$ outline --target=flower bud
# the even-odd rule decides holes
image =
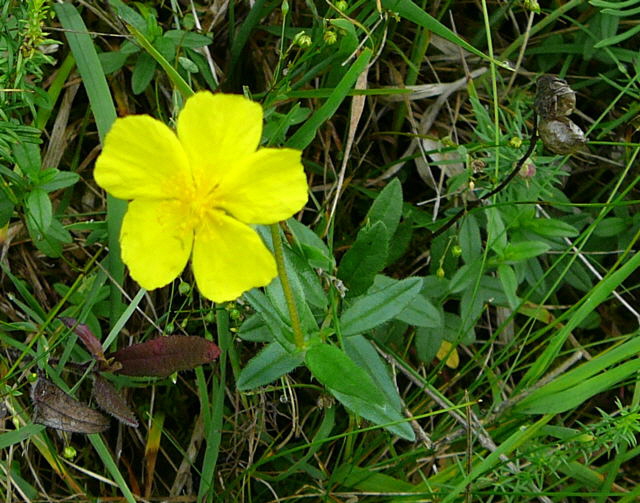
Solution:
[[[64,447],[63,452],[62,454],[65,459],[67,459],[71,460],[75,458],[77,454],[77,452],[75,448],[71,446],[68,446]]]
[[[307,48],[311,46],[312,44],[312,40],[310,36],[308,35],[303,31],[298,33],[294,36],[293,43],[301,48]]]
[[[335,31],[331,30],[328,30],[324,32],[323,38],[326,44],[328,45],[332,45],[336,43],[337,39],[337,35]]]

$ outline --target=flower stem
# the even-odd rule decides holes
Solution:
[[[303,349],[305,344],[299,316],[290,284],[285,268],[284,255],[284,249],[279,230],[278,223],[270,225],[270,227],[278,273],[282,286],[285,298],[288,307],[294,338],[294,343],[298,349]]]

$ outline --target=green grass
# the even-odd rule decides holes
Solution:
[[[637,55],[637,2],[544,2],[540,13],[525,10],[526,3],[399,0],[336,2],[231,1],[226,4],[122,1],[55,4],[9,0],[0,9],[0,291],[1,493],[6,501],[115,501],[491,501],[636,501],[640,494],[637,435],[640,430],[637,282],[640,215],[637,211],[640,77]],[[199,295],[189,268],[170,286],[147,293],[130,279],[119,255],[119,229],[127,204],[101,192],[91,174],[100,145],[117,115],[147,113],[172,125],[185,99],[198,89],[246,94],[265,108],[264,145],[301,149],[310,189],[308,206],[291,221],[259,232],[269,247],[283,240],[283,264],[292,297],[279,280],[232,303],[216,306]],[[110,377],[136,411],[139,429],[117,424],[102,434],[65,433],[33,423],[30,386],[43,373],[88,403],[87,380],[72,365],[91,358],[59,316],[85,322],[109,351],[163,334],[199,335],[214,340],[223,351],[218,361],[163,379]],[[529,159],[536,77],[546,73],[565,78],[577,94],[577,112],[570,117],[589,135],[586,149],[570,156],[553,155],[539,140]],[[454,90],[447,85],[482,67],[488,70]],[[495,194],[489,194],[520,165],[523,170]],[[445,84],[426,97],[418,95],[432,84]],[[294,309],[302,332],[289,320]]]

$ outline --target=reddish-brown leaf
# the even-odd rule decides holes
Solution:
[[[212,361],[219,356],[220,351],[216,344],[201,337],[193,336],[180,336],[175,335],[156,338],[143,343],[130,346],[108,355],[123,366],[117,372],[125,375],[136,376],[165,377],[177,371],[193,369],[195,367]]]
[[[50,381],[39,377],[32,387],[31,397],[34,404],[34,410],[33,422],[57,429],[67,431],[81,433],[97,433],[105,431],[109,426],[109,419],[99,412],[80,402],[66,393]]]
[[[67,317],[60,317],[59,319],[69,328],[73,329],[74,332],[79,338],[88,350],[96,360],[104,362],[105,360],[101,342],[98,340],[86,324],[79,323],[75,318]]]
[[[92,393],[99,407],[103,410],[123,423],[133,427],[138,427],[138,421],[133,412],[129,407],[124,399],[116,389],[111,382],[100,375],[96,373]]]

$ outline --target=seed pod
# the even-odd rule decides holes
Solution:
[[[538,126],[538,133],[546,148],[551,151],[557,154],[566,155],[574,153],[586,144],[586,139],[584,133],[576,124],[566,117],[561,117],[549,120],[542,119]]]
[[[543,75],[538,80],[536,84],[536,94],[534,106],[540,118],[545,119],[552,119],[566,117],[574,111],[576,104],[576,98],[575,93],[569,86],[565,80],[549,75]]]

